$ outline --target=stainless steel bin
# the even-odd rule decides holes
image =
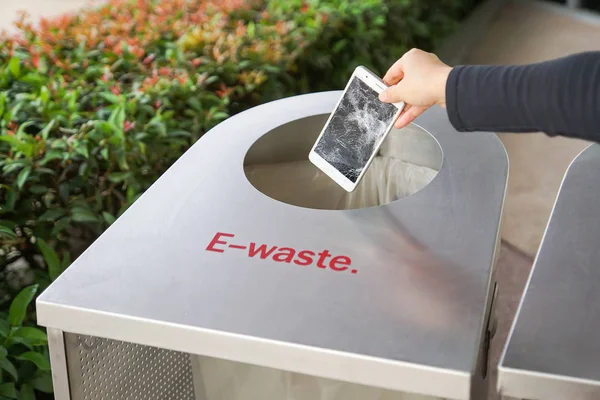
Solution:
[[[499,367],[499,392],[506,397],[533,400],[588,400],[600,398],[600,214],[598,197],[600,193],[600,145],[592,145],[582,152],[571,164],[564,178],[539,250]]]
[[[57,280],[37,300],[39,324],[48,327],[55,388],[58,400],[151,400],[204,400],[206,391],[195,363],[197,356],[230,361],[360,385],[450,399],[474,399],[486,391],[488,331],[494,288],[493,272],[507,177],[507,156],[495,134],[455,132],[442,108],[432,108],[415,122],[437,140],[444,158],[437,177],[420,191],[386,205],[352,210],[318,210],[286,204],[264,195],[251,185],[244,174],[244,158],[255,142],[269,132],[297,129],[298,146],[307,151],[342,92],[326,92],[288,98],[257,107],[230,118],[211,130],[183,156]],[[295,254],[314,255],[312,261],[276,259],[267,252],[271,245],[284,247]],[[262,154],[281,157],[281,149],[266,148]]]

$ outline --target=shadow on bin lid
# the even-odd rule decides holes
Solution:
[[[384,205],[420,191],[434,179],[441,167],[442,161],[442,151],[436,139],[425,130],[412,124],[401,130],[393,129],[387,138],[356,190],[350,194],[345,191],[311,163],[308,159],[309,152],[326,122],[329,114],[322,114],[299,119],[282,125],[266,133],[251,146],[244,160],[244,166],[246,177],[255,188],[271,198],[289,204],[306,208],[333,210],[356,209]]]

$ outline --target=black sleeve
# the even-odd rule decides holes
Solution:
[[[446,91],[446,106],[451,123],[459,131],[529,132],[544,132],[550,136],[559,135],[580,138],[600,143],[600,52],[587,52],[540,63],[521,66],[459,66],[452,69],[447,82]]]

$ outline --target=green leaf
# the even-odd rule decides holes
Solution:
[[[98,222],[98,218],[97,217],[93,212],[88,209],[81,207],[74,207],[71,212],[71,216],[73,221],[82,223],[93,222]]]
[[[124,181],[131,176],[131,172],[116,172],[108,175],[108,178],[110,182],[116,183]]]
[[[20,110],[23,106],[23,102],[19,102],[12,108],[9,111],[4,114],[4,118],[5,122],[9,122],[13,119],[19,114]]]
[[[121,106],[117,106],[112,112],[109,118],[108,122],[112,124],[116,127],[118,127],[118,132],[114,132],[121,135],[122,133],[122,129],[125,119],[125,111],[123,107]]]
[[[52,393],[53,391],[52,380],[50,373],[46,373],[44,374],[39,376],[32,381],[34,388],[42,392],[47,393]]]
[[[0,358],[0,368],[10,374],[14,379],[16,382],[18,379],[18,373],[16,367],[6,358]]]
[[[108,225],[112,225],[115,221],[116,220],[114,216],[111,214],[103,210],[102,215],[104,219]]]
[[[63,270],[63,271],[68,267],[71,265],[71,255],[69,251],[65,251],[63,254],[62,266]]]
[[[6,102],[7,97],[6,92],[2,92],[0,95],[0,116],[4,114]]]
[[[53,208],[49,209],[45,212],[39,217],[39,220],[44,221],[53,221],[65,215],[65,210],[61,208]]]
[[[200,102],[197,98],[193,97],[192,97],[188,99],[187,102],[195,111],[202,112],[203,108]]]
[[[40,57],[40,63],[38,69],[39,72],[43,74],[44,74],[47,72],[48,68],[46,60],[43,56],[41,59]]]
[[[4,338],[8,336],[10,332],[10,325],[6,319],[2,318],[0,318],[0,336],[4,337]]]
[[[3,175],[11,175],[23,168],[23,167],[27,165],[27,160],[22,159],[18,159],[16,160],[5,160],[3,165],[2,170]]]
[[[78,170],[79,177],[80,176],[85,177],[88,172],[89,168],[88,162],[83,162],[80,166]]]
[[[218,81],[219,79],[219,77],[217,76],[209,76],[205,81],[205,85],[209,85],[213,83]],[[207,93],[206,96],[207,97],[211,94],[209,93]],[[215,96],[215,99],[219,99],[219,98]]]
[[[29,190],[30,192],[34,194],[42,194],[47,192],[48,190],[49,189],[45,186],[37,184],[33,185],[29,188]]]
[[[20,124],[15,135],[16,136],[19,138],[24,138],[22,137],[26,136],[25,129],[35,124],[33,121],[27,121],[27,122]]]
[[[14,221],[3,219],[5,220],[0,219],[0,225],[7,227],[14,230],[17,226],[17,223]],[[9,190],[11,189],[8,185],[0,184],[0,189],[5,189]],[[2,315],[0,310],[0,320]]]
[[[117,162],[119,166],[119,168],[126,171],[129,170],[129,166],[126,159],[124,150],[117,153]]]
[[[66,140],[64,139],[58,139],[60,140],[55,140],[51,142],[51,146],[50,144],[51,149],[62,150],[67,150],[68,146],[68,144]]]
[[[48,272],[50,276],[51,280],[54,280],[63,272],[61,263],[58,256],[51,246],[49,246],[47,242],[41,238],[37,238],[37,243],[40,250],[46,263],[48,268]]]
[[[146,156],[146,144],[142,142],[140,142],[139,141],[138,146],[142,155],[145,156]]]
[[[8,353],[7,349],[3,346],[0,346],[0,359],[7,357]]]
[[[386,22],[385,16],[381,15],[380,15],[376,17],[373,22],[375,26],[384,26]]]
[[[0,384],[0,396],[3,396],[12,399],[17,399],[17,393],[15,387],[15,383],[13,382],[9,382],[11,383],[6,383]]]
[[[31,327],[22,327],[15,330],[12,334],[12,338],[20,338],[25,340],[23,341],[33,346],[42,346],[47,344],[47,337],[46,333],[41,330],[37,328]]]
[[[107,121],[96,121],[95,125],[97,129],[98,129],[105,134],[111,134],[113,133],[118,134],[120,131],[118,127],[112,123],[111,123]]]
[[[253,63],[249,60],[244,60],[240,62],[239,61],[238,68],[241,70],[245,69],[251,66],[252,64]]]
[[[44,81],[44,78],[39,75],[32,73],[30,73],[19,79],[23,82],[31,85],[35,87],[37,87],[41,86]]]
[[[40,132],[41,137],[45,140],[47,140],[50,131],[53,127],[56,121],[54,119],[49,122]]]
[[[37,168],[36,171],[37,173],[42,174],[56,175],[56,171],[52,170],[48,168],[44,168],[40,167],[41,168]]]
[[[11,228],[10,230],[9,228],[2,225],[0,225],[0,236],[5,236],[11,238],[16,238],[16,235]]]
[[[27,166],[20,172],[17,178],[17,185],[19,189],[22,189],[26,182],[31,172],[31,166]]]
[[[34,390],[32,386],[28,384],[25,384],[21,385],[19,396],[19,400],[36,400]]]
[[[273,73],[278,73],[280,72],[280,68],[272,65],[267,65],[269,64],[265,65],[264,64],[263,68],[266,72]]]
[[[20,75],[20,60],[16,57],[12,57],[9,62],[9,69],[12,75],[17,79]]]
[[[64,217],[55,222],[54,227],[51,232],[53,236],[57,235],[60,233],[69,226],[71,222],[71,218],[67,217]]]
[[[6,199],[6,210],[14,210],[16,202],[18,198],[18,192],[14,190],[10,190],[7,192]]]
[[[255,35],[256,31],[256,27],[254,23],[254,22],[251,21],[248,25],[247,29],[247,33],[249,38],[253,38]]]
[[[184,130],[176,130],[174,131],[170,131],[168,132],[168,136],[173,137],[184,137],[191,138],[192,136],[193,135],[189,132]]]
[[[139,132],[135,134],[134,137],[136,141],[142,141],[149,137],[149,134],[146,132]],[[194,113],[190,110],[185,110],[190,112]],[[195,113],[194,116],[195,118]]]
[[[116,104],[120,102],[120,98],[117,96],[111,93],[100,93],[100,97],[101,97],[108,102],[112,104]]]
[[[227,113],[223,112],[218,112],[211,116],[215,119],[225,119],[229,117],[229,115]]]
[[[41,87],[39,97],[43,104],[47,104],[50,97],[50,93],[47,87],[46,86],[42,86],[44,87]],[[51,123],[52,123],[55,121],[53,120]]]
[[[334,44],[332,51],[334,53],[339,53],[347,46],[348,42],[348,40],[347,39],[343,39]]]
[[[3,141],[8,143],[13,147],[17,149],[21,146],[21,143],[18,138],[13,135],[0,135],[0,141]]]
[[[18,344],[22,345],[30,350],[34,351],[36,348],[36,346],[45,346],[45,344],[43,344],[35,343],[29,340],[17,337],[9,336],[9,338],[7,338],[5,344],[6,342],[7,347],[12,347]],[[13,330],[15,329],[14,327]]]
[[[63,159],[63,157],[66,153],[60,150],[59,150],[54,149],[47,151],[44,157],[41,162],[41,165],[44,165],[53,160],[58,159]]]
[[[89,157],[89,153],[88,149],[86,145],[82,145],[76,148],[75,147],[75,152],[81,155],[85,158],[88,159]]]
[[[29,305],[34,298],[38,290],[39,286],[37,285],[32,285],[25,288],[15,297],[10,306],[9,313],[9,319],[11,326],[17,327],[21,326],[25,318],[27,309]]]
[[[50,365],[49,361],[43,354],[31,351],[28,351],[15,358],[23,361],[29,361],[35,364],[40,370],[45,371],[50,371]]]

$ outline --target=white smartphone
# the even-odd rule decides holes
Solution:
[[[359,66],[354,71],[342,95],[309,154],[309,160],[345,190],[351,192],[355,190],[404,107],[404,102],[394,104],[384,103],[379,100],[378,95],[388,87],[383,81],[365,67]]]

